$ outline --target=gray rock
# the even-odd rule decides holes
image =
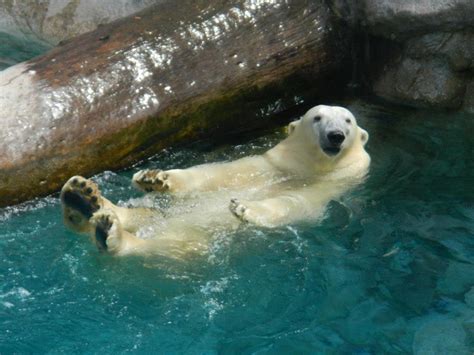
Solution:
[[[461,108],[464,100],[464,108],[468,110],[474,106],[473,87],[466,90],[466,86],[472,76],[471,71],[474,67],[474,32],[445,33],[435,33],[412,38],[405,43],[399,59],[387,64],[387,68],[374,82],[374,92],[385,99],[407,103],[418,106],[426,106],[442,108]]]
[[[333,6],[336,12],[353,24],[362,26],[370,33],[392,39],[405,39],[414,34],[429,33],[441,31],[448,32],[457,31],[466,28],[473,28],[474,24],[472,20],[474,12],[474,2],[470,0],[332,0]]]
[[[459,108],[462,103],[464,94],[465,86],[464,80],[457,75],[442,61],[435,59],[419,59],[405,58],[388,67],[380,77],[375,82],[373,87],[375,94],[387,100],[406,103],[417,106],[427,106],[443,108]]]
[[[472,77],[471,79],[466,86],[465,99],[464,98],[463,110],[472,113],[474,113],[474,80]]]
[[[164,2],[166,0],[103,0],[99,1],[91,0],[36,0],[26,1],[0,0],[0,32],[5,32],[17,36],[22,35],[26,37],[31,37],[54,44],[86,32],[96,29],[98,25],[108,23],[136,12],[156,3]]]
[[[411,39],[406,42],[406,55],[412,58],[419,59],[430,57],[435,57],[446,60],[454,71],[466,71],[474,68],[474,32],[468,32],[446,33],[444,32],[425,35]]]
[[[439,108],[462,108],[468,111],[473,111],[474,94],[472,86],[468,84],[468,91],[464,94],[466,84],[473,81],[474,51],[474,1],[470,0],[331,0],[332,8],[341,17],[345,19],[354,30],[365,35],[359,38],[366,38],[365,49],[371,47],[372,53],[379,53],[376,66],[367,66],[365,76],[371,78],[370,84],[375,94],[385,99],[410,104],[416,106],[427,106]],[[392,50],[401,57],[395,60],[379,54]],[[375,37],[385,39],[373,41]],[[381,66],[386,69],[378,71]],[[367,57],[367,52],[362,55]]]

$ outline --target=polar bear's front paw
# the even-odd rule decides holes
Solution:
[[[235,199],[231,199],[229,207],[230,210],[236,217],[245,222],[249,222],[248,217],[249,211],[246,205],[242,204],[238,199],[234,198]]]
[[[132,179],[133,184],[138,188],[146,192],[157,191],[165,191],[170,190],[171,186],[168,173],[164,171],[160,170],[154,170],[146,169],[135,173]]]
[[[97,248],[102,252],[108,252],[113,254],[119,251],[122,239],[122,227],[118,218],[113,211],[105,209],[95,213],[91,219],[91,223],[94,227],[94,237]]]

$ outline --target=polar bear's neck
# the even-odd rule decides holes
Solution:
[[[321,177],[326,176],[333,178],[343,178],[356,175],[364,174],[368,167],[370,160],[369,156],[365,151],[359,137],[356,137],[351,148],[345,150],[335,157],[329,157],[323,153],[311,133],[311,129],[303,125],[299,125],[292,134],[269,151],[264,155],[270,163],[285,173],[298,176],[302,178],[309,178],[315,176]]]

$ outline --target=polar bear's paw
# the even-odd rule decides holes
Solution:
[[[63,207],[65,220],[69,226],[82,232],[92,215],[101,208],[103,204],[103,200],[96,184],[91,181],[80,176],[73,176],[63,187],[60,196]]]
[[[244,204],[241,203],[238,199],[234,198],[230,200],[230,203],[229,208],[232,213],[243,222],[249,222],[249,212],[248,207]]]
[[[171,186],[169,176],[167,172],[160,170],[156,170],[146,169],[135,173],[132,179],[133,185],[138,188],[146,192],[157,191],[165,191],[169,190]]]
[[[108,252],[114,254],[118,252],[120,248],[122,240],[122,234],[123,232],[122,227],[118,218],[112,210],[103,209],[94,214],[90,221],[95,230],[94,235],[96,247],[102,252]]]

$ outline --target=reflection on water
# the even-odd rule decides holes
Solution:
[[[474,348],[474,163],[473,118],[463,115],[389,108],[353,101],[349,105],[371,136],[368,146],[373,161],[367,183],[340,200],[330,204],[325,218],[321,223],[294,225],[272,230],[248,227],[231,234],[219,233],[214,234],[210,255],[184,263],[154,258],[133,258],[115,259],[98,253],[89,241],[68,231],[62,226],[58,198],[50,197],[0,211],[0,352],[100,352],[112,353],[126,351],[184,353],[315,353],[418,353],[464,354]],[[166,197],[143,201],[129,183],[132,173],[139,168],[151,167],[172,168],[239,157],[266,150],[280,139],[281,133],[273,133],[260,138],[238,139],[239,144],[198,145],[185,149],[168,150],[135,168],[118,174],[106,172],[96,177],[106,196],[121,204],[133,197],[135,202],[167,205]]]

